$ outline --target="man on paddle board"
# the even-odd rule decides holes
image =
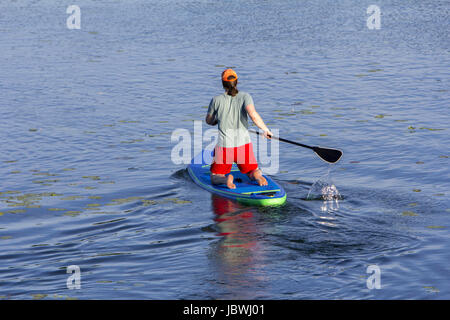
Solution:
[[[231,69],[226,69],[222,74],[222,83],[225,93],[214,97],[211,101],[206,116],[206,123],[213,126],[217,124],[219,132],[218,141],[214,151],[214,158],[210,168],[211,174],[211,182],[214,184],[226,184],[228,188],[235,189],[234,178],[230,173],[233,162],[236,162],[239,169],[242,173],[247,174],[250,179],[257,181],[260,186],[267,185],[267,182],[258,166],[254,153],[248,130],[248,116],[264,132],[264,136],[269,139],[272,135],[262,119],[256,111],[251,94],[237,90],[238,77],[235,71]]]

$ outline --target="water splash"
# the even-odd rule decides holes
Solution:
[[[337,188],[331,178],[331,170],[332,166],[330,165],[327,173],[316,181],[311,187],[306,198],[308,200],[323,200],[321,207],[321,212],[331,214],[339,210],[339,202],[342,198]]]

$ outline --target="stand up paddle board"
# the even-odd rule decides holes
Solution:
[[[259,186],[257,182],[250,180],[248,176],[240,172],[236,164],[233,164],[231,172],[234,178],[235,189],[229,189],[225,184],[213,185],[210,178],[210,164],[213,157],[211,150],[204,150],[193,158],[187,169],[190,176],[196,184],[212,193],[231,199],[235,200],[240,203],[248,205],[269,206],[280,205],[285,202],[287,196],[285,190],[268,176],[264,175],[268,183],[268,186]],[[208,160],[208,163],[204,160]]]

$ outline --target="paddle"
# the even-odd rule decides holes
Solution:
[[[315,146],[310,146],[278,137],[274,136],[270,138],[302,147],[311,149],[324,161],[330,163],[336,163],[341,157],[343,153],[340,150],[336,149],[326,148]],[[249,132],[256,133],[254,134],[264,135],[263,133],[258,131],[252,130],[250,128]]]

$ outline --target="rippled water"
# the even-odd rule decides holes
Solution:
[[[449,1],[378,1],[382,14],[381,30],[369,30],[366,25],[368,1],[87,1],[75,1],[81,8],[81,30],[66,29],[67,4],[56,0],[0,2],[0,178],[0,298],[5,299],[62,299],[66,298],[149,299],[450,299],[449,266],[449,132]],[[330,168],[308,150],[280,143],[280,171],[273,176],[289,193],[286,205],[275,208],[246,207],[212,195],[190,182],[184,166],[170,162],[172,131],[180,127],[193,131],[193,120],[202,120],[211,97],[221,92],[219,74],[226,67],[234,67],[240,75],[240,88],[252,94],[258,110],[270,127],[280,129],[281,137],[313,145],[322,145],[344,149],[344,158],[330,170],[330,177],[340,194],[331,212],[324,199],[308,200],[309,190]],[[66,285],[68,265],[81,267],[81,290],[68,290]],[[378,265],[381,271],[381,289],[369,290],[366,284],[368,265]]]

